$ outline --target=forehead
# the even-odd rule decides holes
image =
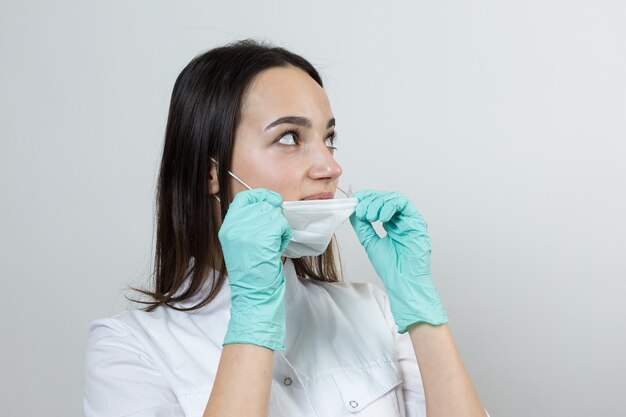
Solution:
[[[261,72],[253,79],[243,100],[241,124],[249,128],[259,129],[263,130],[266,126],[279,117],[295,115],[310,118],[314,124],[324,125],[320,128],[325,129],[328,119],[332,117],[332,113],[327,95],[322,87],[304,71],[295,66],[269,68]]]

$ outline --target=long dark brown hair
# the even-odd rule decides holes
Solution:
[[[154,290],[130,288],[150,297],[149,301],[129,300],[149,305],[142,310],[150,312],[163,304],[183,312],[198,309],[211,302],[224,284],[227,272],[218,235],[218,231],[208,186],[211,156],[221,163],[217,166],[221,214],[222,222],[226,215],[231,194],[227,172],[230,168],[235,131],[240,120],[243,97],[254,77],[263,70],[275,67],[295,66],[305,71],[323,88],[323,83],[316,69],[304,58],[266,41],[259,42],[251,39],[245,39],[212,49],[197,56],[181,71],[174,85],[170,104],[156,194],[156,242],[154,258],[154,269],[151,274]],[[318,256],[293,259],[296,273],[299,277],[326,282],[340,282],[341,259],[334,235],[325,253]],[[202,289],[211,267],[219,264],[219,273],[206,297],[194,306],[183,308],[170,305],[193,297]],[[190,275],[189,285],[181,288]]]

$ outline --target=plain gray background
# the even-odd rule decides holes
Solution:
[[[340,185],[405,192],[427,221],[432,241],[432,270],[460,350],[486,408],[495,416],[624,416],[626,325],[626,8],[624,1],[461,1],[399,2],[285,1],[256,2],[56,1],[2,1],[0,8],[0,269],[2,289],[0,415],[5,416],[82,416],[82,375],[88,324],[126,308],[125,285],[145,283],[152,257],[154,188],[171,91],[177,74],[198,53],[243,37],[269,40],[308,58],[321,71],[337,122],[339,137],[337,157],[345,172]],[[347,222],[339,232],[347,280],[381,284]]]

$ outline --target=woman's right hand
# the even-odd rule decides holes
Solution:
[[[291,228],[281,211],[282,197],[276,192],[262,188],[238,192],[229,207],[218,234],[227,270],[229,283],[231,290],[231,315],[223,345],[235,343],[253,344],[266,347],[273,350],[285,350],[285,313],[283,300],[285,289],[285,281],[281,256],[292,236]]]

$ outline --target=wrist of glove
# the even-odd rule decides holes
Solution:
[[[423,322],[433,325],[439,325],[448,323],[448,317],[433,283],[431,275],[403,275],[390,278],[397,284],[391,286],[387,284],[386,287],[390,305],[394,319],[398,327],[398,332],[402,334],[407,332],[412,325]],[[390,281],[387,277],[383,282]]]
[[[282,270],[282,261],[280,265],[278,275],[267,285],[261,289],[259,286],[251,287],[245,284],[249,280],[262,281],[261,277],[247,276],[243,279],[233,279],[229,284],[231,291],[231,297],[230,318],[223,345],[238,343],[253,344],[266,347],[273,350],[285,350],[286,325],[285,310],[284,306],[285,280]],[[266,282],[266,277],[262,277]]]
[[[286,327],[284,297],[286,286],[281,255],[292,236],[291,228],[279,209],[283,200],[278,193],[265,189],[259,188],[238,192],[230,206],[218,234],[228,274],[228,280],[231,291],[230,319],[223,345],[238,343],[254,344],[274,350],[284,350]]]
[[[427,225],[420,214],[405,196],[397,192],[387,192],[372,190],[361,190],[353,194],[359,201],[350,221],[377,274],[381,279],[389,297],[390,305],[399,333],[406,333],[411,325],[421,322],[437,325],[448,323],[448,317],[443,307],[433,282],[430,267],[430,238],[427,232]],[[379,237],[372,224],[380,220],[387,235],[383,237]]]

